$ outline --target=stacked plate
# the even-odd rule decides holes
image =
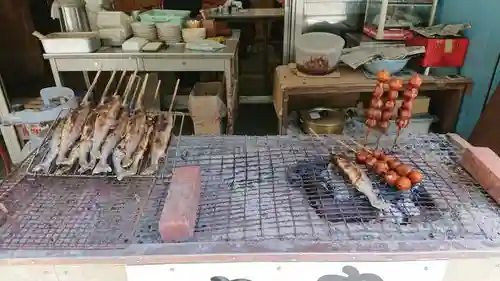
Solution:
[[[171,44],[180,43],[182,39],[181,32],[181,25],[174,23],[166,22],[162,22],[160,23],[156,23],[156,27],[158,34],[158,38],[168,44]]]
[[[157,32],[156,27],[154,23],[146,22],[135,22],[131,24],[131,25],[134,37],[137,37],[146,39],[150,41],[153,41],[157,39]]]

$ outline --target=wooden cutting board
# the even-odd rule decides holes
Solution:
[[[490,99],[484,111],[481,115],[479,120],[474,128],[470,138],[469,142],[475,146],[488,147],[494,151],[498,155],[500,155],[500,113],[500,83],[496,89],[493,95]]]

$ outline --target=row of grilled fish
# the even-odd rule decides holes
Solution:
[[[59,123],[55,129],[50,142],[49,151],[41,163],[34,168],[34,172],[41,172],[48,173],[54,160],[58,168],[55,173],[61,175],[69,172],[78,160],[78,172],[83,173],[91,170],[93,174],[108,173],[113,171],[107,159],[111,156],[114,169],[118,179],[137,174],[139,170],[139,165],[149,147],[150,151],[150,165],[140,174],[147,175],[153,175],[158,169],[159,162],[165,155],[173,124],[173,118],[170,112],[164,115],[156,116],[156,120],[147,117],[143,104],[143,98],[148,78],[148,74],[142,83],[136,72],[132,74],[126,86],[123,96],[118,95],[118,91],[125,77],[125,72],[123,72],[117,85],[115,93],[109,98],[105,97],[117,72],[113,73],[103,93],[103,97],[95,109],[91,109],[90,95],[100,74],[99,71],[95,79],[81,103],[79,108],[73,111],[67,119]],[[132,100],[138,95],[133,111],[129,105],[128,98],[135,83]]]

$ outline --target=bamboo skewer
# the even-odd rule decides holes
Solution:
[[[143,81],[142,84],[141,90],[137,99],[135,107],[136,110],[144,110],[144,107],[143,100],[147,85],[149,77],[149,73],[148,72],[145,76]]]
[[[380,141],[382,136],[382,132],[380,132],[377,138],[376,144],[376,148],[374,149],[378,149],[379,147]]]
[[[139,93],[142,79],[139,76],[135,78],[135,82],[136,80],[137,82],[134,89],[131,100],[130,101],[129,105],[133,105],[135,99]]]
[[[99,105],[103,105],[105,103],[105,99],[107,94],[116,75],[117,71],[115,71],[117,70],[113,71],[110,78],[107,83],[105,88],[101,96],[101,98],[99,104]]]
[[[91,85],[88,89],[82,100],[80,104],[82,106],[86,105],[90,102],[89,99],[89,98],[93,91],[96,86],[98,80],[103,70],[99,69],[95,76],[93,81]]]
[[[123,106],[126,105],[126,100],[128,99],[128,95],[129,95],[136,77],[138,71],[137,70],[130,76],[125,89],[124,92],[122,104]],[[132,104],[132,101],[131,102]]]
[[[168,114],[171,114],[173,107],[176,95],[177,94],[180,82],[180,79],[177,79],[176,85],[174,91],[171,102],[170,103],[169,109],[168,110]]]
[[[337,139],[336,138],[336,142],[337,142],[352,152],[357,153],[357,151],[353,148],[342,141]]]
[[[153,99],[153,100],[155,103],[157,99],[159,94],[161,83],[162,83],[161,80],[158,80],[157,86],[155,92]]]
[[[354,140],[350,140],[359,147],[362,148],[368,152],[368,153],[373,154],[373,152],[365,146],[361,144]]]
[[[127,71],[123,71],[121,76],[120,77],[120,78],[117,85],[116,86],[115,92],[114,92],[113,96],[117,96],[119,92],[121,86],[123,82],[126,75]]]

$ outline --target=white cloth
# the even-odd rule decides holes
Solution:
[[[50,15],[53,20],[58,19],[60,19],[61,15],[60,14],[60,5],[58,1],[53,1],[51,8]]]

